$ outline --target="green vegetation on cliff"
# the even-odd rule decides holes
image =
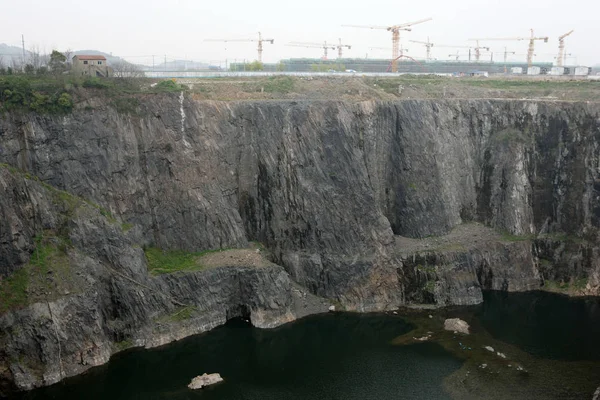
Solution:
[[[71,75],[6,75],[0,77],[0,111],[4,112],[18,110],[32,111],[42,114],[63,114],[71,112],[77,100],[88,98],[84,89],[99,91],[105,96],[113,99],[113,105],[118,111],[126,113],[134,113],[139,105],[139,99],[130,96],[139,93],[162,93],[179,92],[188,89],[172,80],[163,80],[152,86],[150,80],[140,79],[82,77]]]
[[[8,111],[16,109],[26,109],[41,113],[57,114],[71,112],[73,105],[73,99],[65,84],[58,84],[54,78],[44,78],[34,79],[30,77],[22,76],[7,76],[0,79],[0,110],[4,111]]]
[[[209,252],[188,252],[180,250],[164,250],[154,247],[148,247],[144,249],[149,271],[151,274],[156,275],[167,273],[171,273],[179,271],[194,271],[204,269],[198,262],[198,258]]]
[[[8,277],[0,281],[0,314],[13,309],[17,309],[34,302],[48,300],[55,298],[74,288],[70,278],[70,262],[67,253],[70,243],[67,239],[58,235],[53,231],[48,230],[35,238],[35,248],[28,263]]]

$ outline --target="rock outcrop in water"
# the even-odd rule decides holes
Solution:
[[[469,324],[465,321],[458,318],[449,318],[444,321],[444,329],[450,331],[459,332],[465,334],[469,334]]]
[[[0,380],[25,389],[53,383],[107,361],[111,354],[125,347],[158,345],[217,326],[233,316],[248,316],[256,326],[274,326],[312,312],[326,311],[330,304],[314,296],[329,298],[352,310],[386,310],[406,303],[471,304],[482,302],[481,289],[532,290],[547,282],[568,282],[582,293],[597,294],[600,283],[598,260],[600,107],[596,104],[493,100],[366,102],[199,102],[180,96],[163,95],[145,98],[134,113],[120,114],[104,99],[91,99],[71,115],[61,117],[9,114],[0,119],[0,222],[0,273],[12,296],[0,306]],[[152,277],[148,274],[143,246],[190,251],[246,247],[251,240],[263,243],[277,265],[264,268],[226,267]]]
[[[203,375],[193,378],[191,382],[188,386],[188,388],[193,389],[200,389],[204,387],[218,383],[223,381],[222,377],[217,373],[208,374],[204,373]]]

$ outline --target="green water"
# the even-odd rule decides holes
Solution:
[[[242,321],[233,321],[208,333],[187,339],[158,349],[133,351],[115,356],[109,364],[52,387],[29,393],[28,399],[244,399],[253,400],[286,399],[427,399],[448,399],[441,386],[442,378],[460,368],[461,363],[435,343],[429,343],[400,347],[391,345],[390,341],[396,336],[409,330],[410,326],[401,318],[388,315],[343,313],[314,316],[271,330],[257,329]],[[186,388],[191,378],[206,372],[219,372],[226,382],[198,391],[191,391]]]
[[[276,329],[266,330],[257,329],[240,320],[235,320],[210,332],[151,350],[131,350],[114,356],[108,364],[53,386],[22,394],[18,399],[200,399],[204,400],[223,399],[269,400],[274,399],[340,399],[418,399],[428,400],[458,398],[531,399],[569,399],[590,398],[596,386],[600,385],[600,298],[576,299],[545,293],[508,294],[491,292],[484,295],[485,304],[475,307],[446,309],[413,315],[335,313],[308,317]],[[431,342],[417,342],[406,345],[393,345],[391,340],[412,330],[415,326],[408,322],[430,324],[425,330],[434,329],[448,316],[459,316],[472,322],[473,334],[468,337],[458,337],[438,331]],[[188,390],[186,386],[193,377],[206,372],[220,372],[225,382],[197,391]],[[508,354],[506,361],[482,349],[482,345],[492,345]],[[526,366],[527,374],[514,371],[517,364]],[[458,342],[466,343],[472,350],[461,348]],[[478,366],[484,362],[490,365],[485,370]]]

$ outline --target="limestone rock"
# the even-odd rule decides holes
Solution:
[[[452,318],[450,319],[446,319],[444,323],[444,329],[450,331],[461,332],[459,333],[469,334],[469,327],[468,323],[458,318]]]
[[[188,388],[193,389],[198,389],[223,381],[223,378],[217,373],[213,373],[209,374],[205,373],[203,375],[194,377],[191,382],[188,386]]]

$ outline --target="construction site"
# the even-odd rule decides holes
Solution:
[[[412,57],[406,44],[401,41],[401,31],[412,31],[414,26],[429,22],[433,18],[426,18],[412,22],[388,26],[352,25],[343,25],[344,28],[355,29],[384,30],[391,33],[391,47],[368,47],[369,52],[389,52],[389,57],[369,57],[368,52],[365,58],[352,58],[344,57],[344,51],[352,49],[352,44],[345,42],[339,37],[337,41],[309,42],[291,41],[284,46],[300,48],[309,48],[321,53],[319,57],[309,58],[293,58],[283,59],[276,63],[263,63],[263,52],[267,46],[276,43],[274,38],[266,38],[259,32],[257,38],[243,39],[206,39],[205,42],[249,42],[257,44],[257,56],[255,64],[249,64],[246,60],[221,63],[217,66],[207,66],[207,70],[215,72],[254,72],[258,71],[288,73],[337,73],[344,72],[368,74],[402,73],[417,74],[438,74],[460,76],[486,76],[499,74],[510,75],[586,76],[593,75],[598,72],[589,67],[567,62],[571,54],[565,51],[565,39],[573,34],[574,30],[565,33],[556,38],[558,46],[553,61],[536,62],[536,43],[551,43],[550,37],[538,35],[530,28],[529,35],[510,37],[485,37],[469,38],[465,44],[452,44],[433,42],[428,36],[426,41],[408,40],[412,45],[424,48],[426,53],[425,58]],[[153,77],[167,77],[169,71],[160,69]],[[527,43],[527,53],[517,53],[516,49],[525,47],[518,42]],[[509,49],[506,43],[514,43],[516,45]],[[503,46],[498,49],[499,42]]]

